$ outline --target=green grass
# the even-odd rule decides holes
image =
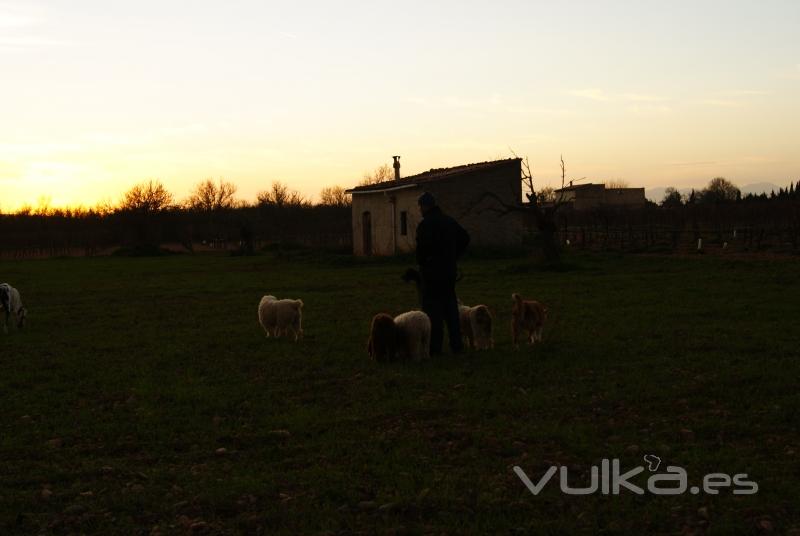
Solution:
[[[419,363],[374,364],[365,355],[369,319],[377,312],[397,313],[416,307],[416,292],[398,279],[408,260],[367,262],[300,251],[254,257],[196,257],[63,259],[2,263],[0,279],[18,286],[29,309],[29,327],[0,339],[0,533],[130,533],[439,534],[675,534],[688,529],[715,534],[800,531],[800,477],[798,307],[800,280],[797,261],[729,261],[715,258],[581,257],[570,259],[567,271],[538,270],[523,259],[474,259],[463,263],[459,294],[466,304],[489,304],[495,317],[495,350]],[[746,473],[760,485],[758,495],[603,496],[563,496],[554,479],[539,496],[531,495],[511,470],[518,464],[536,481],[550,464],[567,464],[577,486],[587,483],[590,465],[615,456],[631,469],[648,453],[687,470],[691,486],[710,472]],[[265,338],[256,320],[257,301],[264,294],[303,298],[305,339],[297,344]],[[546,303],[552,310],[542,345],[513,352],[510,342],[510,294],[516,291]]]

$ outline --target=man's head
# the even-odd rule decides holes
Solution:
[[[424,192],[418,199],[418,204],[423,215],[436,206],[436,200],[433,195],[429,192]]]

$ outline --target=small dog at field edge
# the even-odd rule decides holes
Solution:
[[[547,317],[548,310],[544,305],[537,301],[533,300],[525,300],[519,294],[515,293],[511,295],[513,300],[511,325],[512,331],[512,337],[515,348],[518,348],[518,338],[523,334],[523,330],[528,332],[527,339],[530,345],[542,340],[542,329]]]

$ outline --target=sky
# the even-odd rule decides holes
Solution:
[[[203,178],[223,178],[238,185],[240,198],[249,200],[278,180],[312,198],[327,185],[353,186],[368,172],[400,155],[403,176],[434,168],[518,156],[528,157],[537,185],[559,185],[559,157],[563,154],[569,177],[595,182],[622,180],[633,186],[697,187],[720,175],[742,185],[763,180],[783,185],[800,178],[800,4],[797,0],[725,1],[406,1],[323,2],[119,0],[0,0],[0,211],[46,201],[55,206],[116,202],[132,184],[159,178],[180,200]]]

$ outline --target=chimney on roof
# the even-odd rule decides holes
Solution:
[[[400,163],[399,161],[400,157],[399,155],[391,157],[394,159],[393,166],[395,173],[395,180],[399,180],[400,178]]]

